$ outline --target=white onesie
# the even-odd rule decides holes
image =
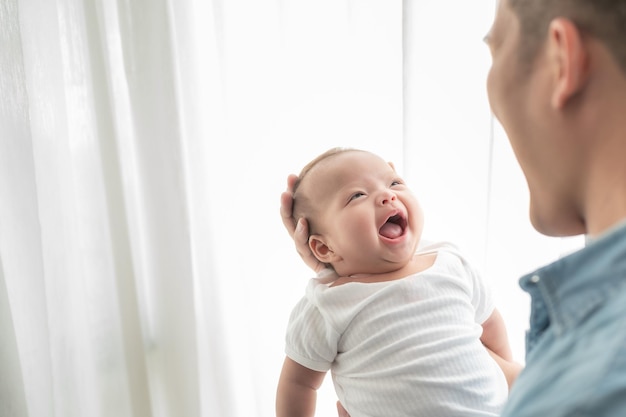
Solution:
[[[478,275],[451,244],[436,244],[420,249],[418,253],[437,252],[437,257],[432,267],[424,271],[398,280],[376,283],[349,283],[332,287],[313,278],[308,284],[306,294],[294,308],[290,317],[286,339],[286,353],[289,358],[310,369],[324,372],[330,370],[338,398],[352,417],[392,417],[409,416],[446,417],[497,416],[507,398],[508,387],[503,373],[481,343],[482,323],[490,316],[494,308],[490,292]]]

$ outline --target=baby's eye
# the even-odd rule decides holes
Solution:
[[[350,201],[354,200],[365,195],[365,194],[361,192],[357,192],[353,194],[352,194],[350,198]]]
[[[404,184],[402,180],[394,180],[393,182],[392,180],[391,187],[398,185],[400,185]]]

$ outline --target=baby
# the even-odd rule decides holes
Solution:
[[[329,369],[340,402],[351,416],[446,416],[497,416],[508,396],[507,382],[511,383],[521,368],[512,359],[504,323],[494,304],[490,293],[479,276],[452,244],[422,242],[423,214],[419,203],[391,164],[371,153],[355,149],[334,148],[317,157],[303,169],[293,189],[293,219],[305,218],[308,222],[310,250],[319,261],[327,265],[330,272],[310,280],[304,296],[291,312],[286,339],[286,355],[277,389],[276,412],[278,417],[311,416],[315,415],[316,393]]]

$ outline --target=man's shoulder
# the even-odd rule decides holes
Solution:
[[[626,319],[626,286],[622,286],[617,293],[606,299],[604,304],[575,327],[565,331],[553,325],[544,333],[528,356],[526,366],[515,383],[502,417],[515,417],[544,415],[554,417],[575,415],[601,417],[626,416]]]

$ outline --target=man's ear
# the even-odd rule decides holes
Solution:
[[[322,236],[318,235],[311,235],[308,242],[311,250],[314,255],[320,262],[329,264],[336,261],[341,260],[341,257],[336,254],[325,242]]]
[[[562,109],[569,100],[581,91],[587,81],[589,73],[588,53],[579,29],[571,20],[564,18],[556,18],[550,24],[548,32],[548,42],[550,65],[552,65],[555,79],[555,85],[552,96],[551,103],[554,108]]]

